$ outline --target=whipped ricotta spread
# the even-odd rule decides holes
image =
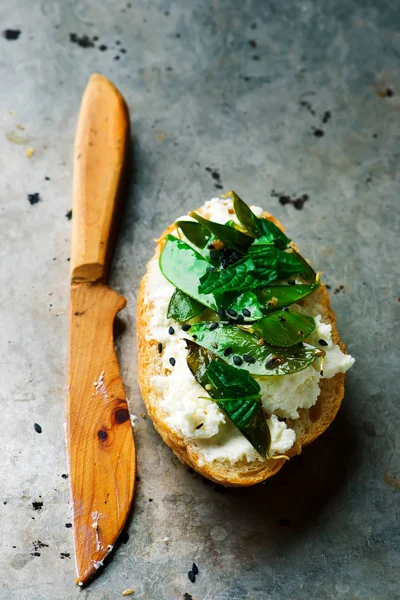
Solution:
[[[148,275],[146,303],[149,307],[150,318],[148,340],[155,340],[163,345],[162,362],[164,375],[156,375],[151,378],[151,384],[162,394],[161,407],[166,413],[165,423],[183,436],[186,442],[195,446],[203,463],[218,460],[226,460],[230,462],[263,460],[248,441],[236,428],[219,408],[206,391],[194,378],[186,362],[186,345],[184,339],[190,337],[189,332],[183,332],[179,324],[167,317],[167,309],[175,287],[162,276],[157,259],[150,262]],[[292,447],[296,439],[295,431],[278,418],[298,419],[298,408],[311,408],[317,401],[320,392],[319,383],[320,377],[329,378],[340,372],[345,373],[355,361],[352,357],[343,353],[338,345],[334,344],[331,337],[331,325],[322,321],[318,306],[310,295],[303,306],[291,305],[291,309],[315,317],[316,329],[306,341],[317,346],[322,338],[327,344],[323,373],[321,377],[319,361],[297,373],[283,376],[255,377],[261,388],[261,399],[264,409],[270,416],[267,420],[271,435],[270,456],[284,454]],[[201,210],[211,220],[222,223],[235,218],[231,200],[215,198],[205,203]],[[252,206],[251,210],[258,216],[263,215],[260,207]],[[171,325],[176,332],[172,335],[168,332]],[[175,359],[175,366],[169,363],[170,356]]]

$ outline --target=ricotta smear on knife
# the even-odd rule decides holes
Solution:
[[[157,259],[153,259],[149,265],[146,302],[150,316],[150,333],[147,340],[155,340],[163,346],[162,358],[165,375],[152,376],[151,383],[162,395],[161,407],[167,415],[165,421],[171,428],[182,435],[186,442],[196,447],[204,464],[216,460],[226,460],[233,464],[243,460],[252,461],[263,460],[250,443],[230,421],[195,379],[186,362],[187,351],[184,338],[190,338],[190,332],[182,331],[179,323],[167,318],[168,305],[175,288],[161,273]],[[316,404],[320,392],[319,383],[320,378],[330,378],[339,373],[345,373],[355,361],[351,356],[343,353],[338,345],[334,344],[331,337],[331,325],[321,318],[318,305],[311,296],[304,301],[304,306],[292,305],[291,310],[315,317],[316,329],[306,341],[318,347],[320,339],[326,342],[323,375],[320,374],[320,361],[299,372],[283,376],[254,377],[260,386],[262,404],[269,417],[267,422],[271,435],[270,456],[284,454],[292,447],[296,439],[295,431],[287,426],[283,418],[296,419],[300,417],[298,409],[303,408],[307,409]],[[200,212],[214,222],[223,223],[234,218],[231,199],[215,198],[205,203]],[[251,209],[256,216],[261,217],[263,210],[253,205]],[[169,357],[175,358],[175,366],[170,365]],[[175,334],[168,333],[171,326]]]

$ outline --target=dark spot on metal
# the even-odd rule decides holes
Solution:
[[[322,129],[316,128],[318,129],[315,129],[313,133],[315,137],[316,137],[320,138],[324,136],[324,131]]]
[[[41,501],[34,501],[33,503],[32,501],[32,506],[35,511],[39,511],[41,510],[43,506],[43,502]]]
[[[17,40],[19,37],[21,33],[21,31],[19,30],[11,29],[7,29],[3,31],[3,36],[6,40],[11,41]]]
[[[78,36],[78,35],[74,33],[70,33],[70,34],[69,38],[71,43],[74,43],[83,48],[87,48],[94,47],[94,44],[92,40],[86,35]]]
[[[191,582],[194,583],[195,583],[196,576],[195,575],[193,571],[191,569],[188,573],[188,577]]]
[[[31,205],[34,205],[40,202],[40,197],[39,193],[35,193],[31,194],[28,194],[28,200]]]

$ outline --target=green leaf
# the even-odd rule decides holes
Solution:
[[[196,221],[182,220],[178,220],[176,223],[177,227],[179,227],[186,238],[192,243],[201,249],[202,249],[206,246],[211,235],[209,231]]]
[[[263,459],[268,456],[271,440],[270,431],[266,420],[266,416],[256,394],[261,390],[258,384],[246,373],[222,363],[210,352],[192,341],[187,340],[188,349],[187,362],[189,367],[197,381],[205,388],[207,385],[207,390],[213,399],[238,428],[240,432],[244,435]],[[221,390],[220,386],[228,383],[229,391],[235,393],[233,398],[222,397],[218,398],[218,394]],[[240,398],[240,391],[244,390],[254,390],[254,396]],[[244,380],[242,373],[246,374],[248,379]]]
[[[232,190],[229,193],[233,200],[233,207],[237,218],[241,224],[253,237],[257,237],[259,232],[258,231],[255,220],[255,216],[247,204]]]
[[[258,236],[268,236],[272,235],[276,246],[281,249],[286,249],[289,245],[291,240],[282,232],[280,228],[276,226],[273,222],[267,219],[263,218],[259,218],[254,215],[255,224],[258,232]]]
[[[246,371],[238,369],[220,361],[215,360],[207,366],[207,376],[214,392],[219,398],[239,398],[243,396],[257,396],[260,391],[260,386]]]
[[[321,285],[317,282],[313,284],[282,285],[270,286],[254,292],[262,306],[269,310],[275,310],[282,307],[287,307],[310,295]]]
[[[279,279],[285,279],[294,275],[299,274],[304,270],[304,264],[298,259],[298,255],[291,249],[288,251],[283,251],[276,247],[270,244],[254,244],[249,249],[247,256],[252,259],[255,265],[255,269],[254,273],[260,280],[263,276],[263,272],[273,269],[276,271]]]
[[[244,318],[244,320],[254,320],[262,317],[261,309],[256,297],[253,293],[236,291],[228,294],[217,293],[213,294],[199,293],[199,279],[209,273],[207,271],[211,265],[204,257],[185,242],[168,234],[159,259],[160,268],[164,276],[183,294],[189,297],[194,301],[215,311],[222,307],[226,310],[231,308],[240,314],[243,308],[248,308],[252,315],[251,319]],[[171,309],[175,313],[169,312],[170,317],[183,323],[184,319],[179,318],[179,308],[171,298]],[[188,302],[185,301],[180,317],[184,317]],[[192,303],[193,311],[196,304]],[[184,297],[180,295],[178,299]]]
[[[256,294],[250,291],[245,291],[239,294],[235,293],[230,293],[224,294],[224,299],[222,305],[225,309],[229,308],[232,309],[244,318],[244,322],[252,322],[262,318],[264,316],[260,302]],[[249,311],[250,315],[247,314]]]
[[[250,331],[270,345],[281,347],[291,347],[307,338],[315,329],[315,322],[313,318],[295,312],[283,311],[279,310],[271,313],[262,319],[250,326]]]
[[[177,288],[198,302],[215,310],[219,308],[213,294],[202,294],[198,292],[199,283],[199,279],[207,273],[210,263],[195,250],[185,242],[169,234],[166,237],[165,244],[159,258],[159,262],[160,270],[166,278],[171,283]]]
[[[167,317],[175,320],[181,323],[189,320],[201,313],[205,309],[204,305],[189,296],[180,290],[175,289],[168,306]]]
[[[204,274],[200,280],[199,293],[224,293],[232,291],[238,292],[267,286],[278,278],[283,279],[303,271],[303,265],[294,254],[285,252],[270,244],[251,245],[246,256],[232,265],[224,269],[218,269]]]
[[[194,218],[212,233],[221,241],[240,252],[245,253],[247,249],[253,241],[253,238],[243,233],[232,227],[211,221],[204,218],[195,212],[191,212],[190,216]]]
[[[248,371],[251,375],[266,376],[271,376],[291,374],[303,370],[317,359],[326,353],[322,350],[306,343],[288,348],[277,348],[264,344],[260,345],[260,340],[254,335],[238,327],[220,322],[217,328],[210,330],[210,323],[201,322],[191,326],[190,333],[199,345],[207,349],[233,367],[239,368]],[[244,357],[248,357],[252,362],[247,362]],[[226,355],[227,349],[232,350]]]
[[[226,194],[231,196],[233,200],[233,206],[237,217],[239,221],[248,232],[256,238],[263,237],[272,240],[276,246],[282,249],[286,248],[290,244],[290,239],[273,223],[267,219],[256,217],[249,207],[233,190]]]
[[[306,281],[311,282],[316,282],[317,280],[317,275],[316,273],[311,266],[296,250],[292,249],[294,255],[297,259],[302,265],[303,266],[303,270],[300,274],[302,278]]]
[[[265,412],[260,404],[257,414],[248,425],[240,429],[241,433],[245,436],[261,457],[268,458],[271,442],[271,434],[267,422]]]
[[[241,261],[225,269],[217,270],[205,273],[200,279],[200,284],[198,289],[199,293],[224,293],[233,291],[237,292],[258,287],[264,285],[268,282],[267,275],[267,271],[264,272],[265,279],[261,280],[254,275],[256,268],[254,262],[250,259],[246,259],[245,261]],[[276,278],[276,273],[271,271],[271,277]]]
[[[260,402],[258,396],[252,396],[248,397],[244,396],[240,398],[227,398],[215,399],[219,406],[222,408],[232,421],[236,427],[240,429],[248,425],[257,414],[260,408]]]

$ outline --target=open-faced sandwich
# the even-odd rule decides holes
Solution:
[[[157,430],[179,459],[209,479],[225,485],[248,486],[264,480],[276,473],[289,458],[297,454],[325,430],[336,416],[344,394],[344,374],[353,363],[338,335],[335,316],[330,307],[328,292],[316,273],[285,234],[282,225],[272,216],[256,206],[248,207],[233,191],[225,197],[213,199],[188,216],[180,218],[166,230],[160,239],[141,284],[138,301],[137,324],[139,359],[139,380],[144,402]]]

